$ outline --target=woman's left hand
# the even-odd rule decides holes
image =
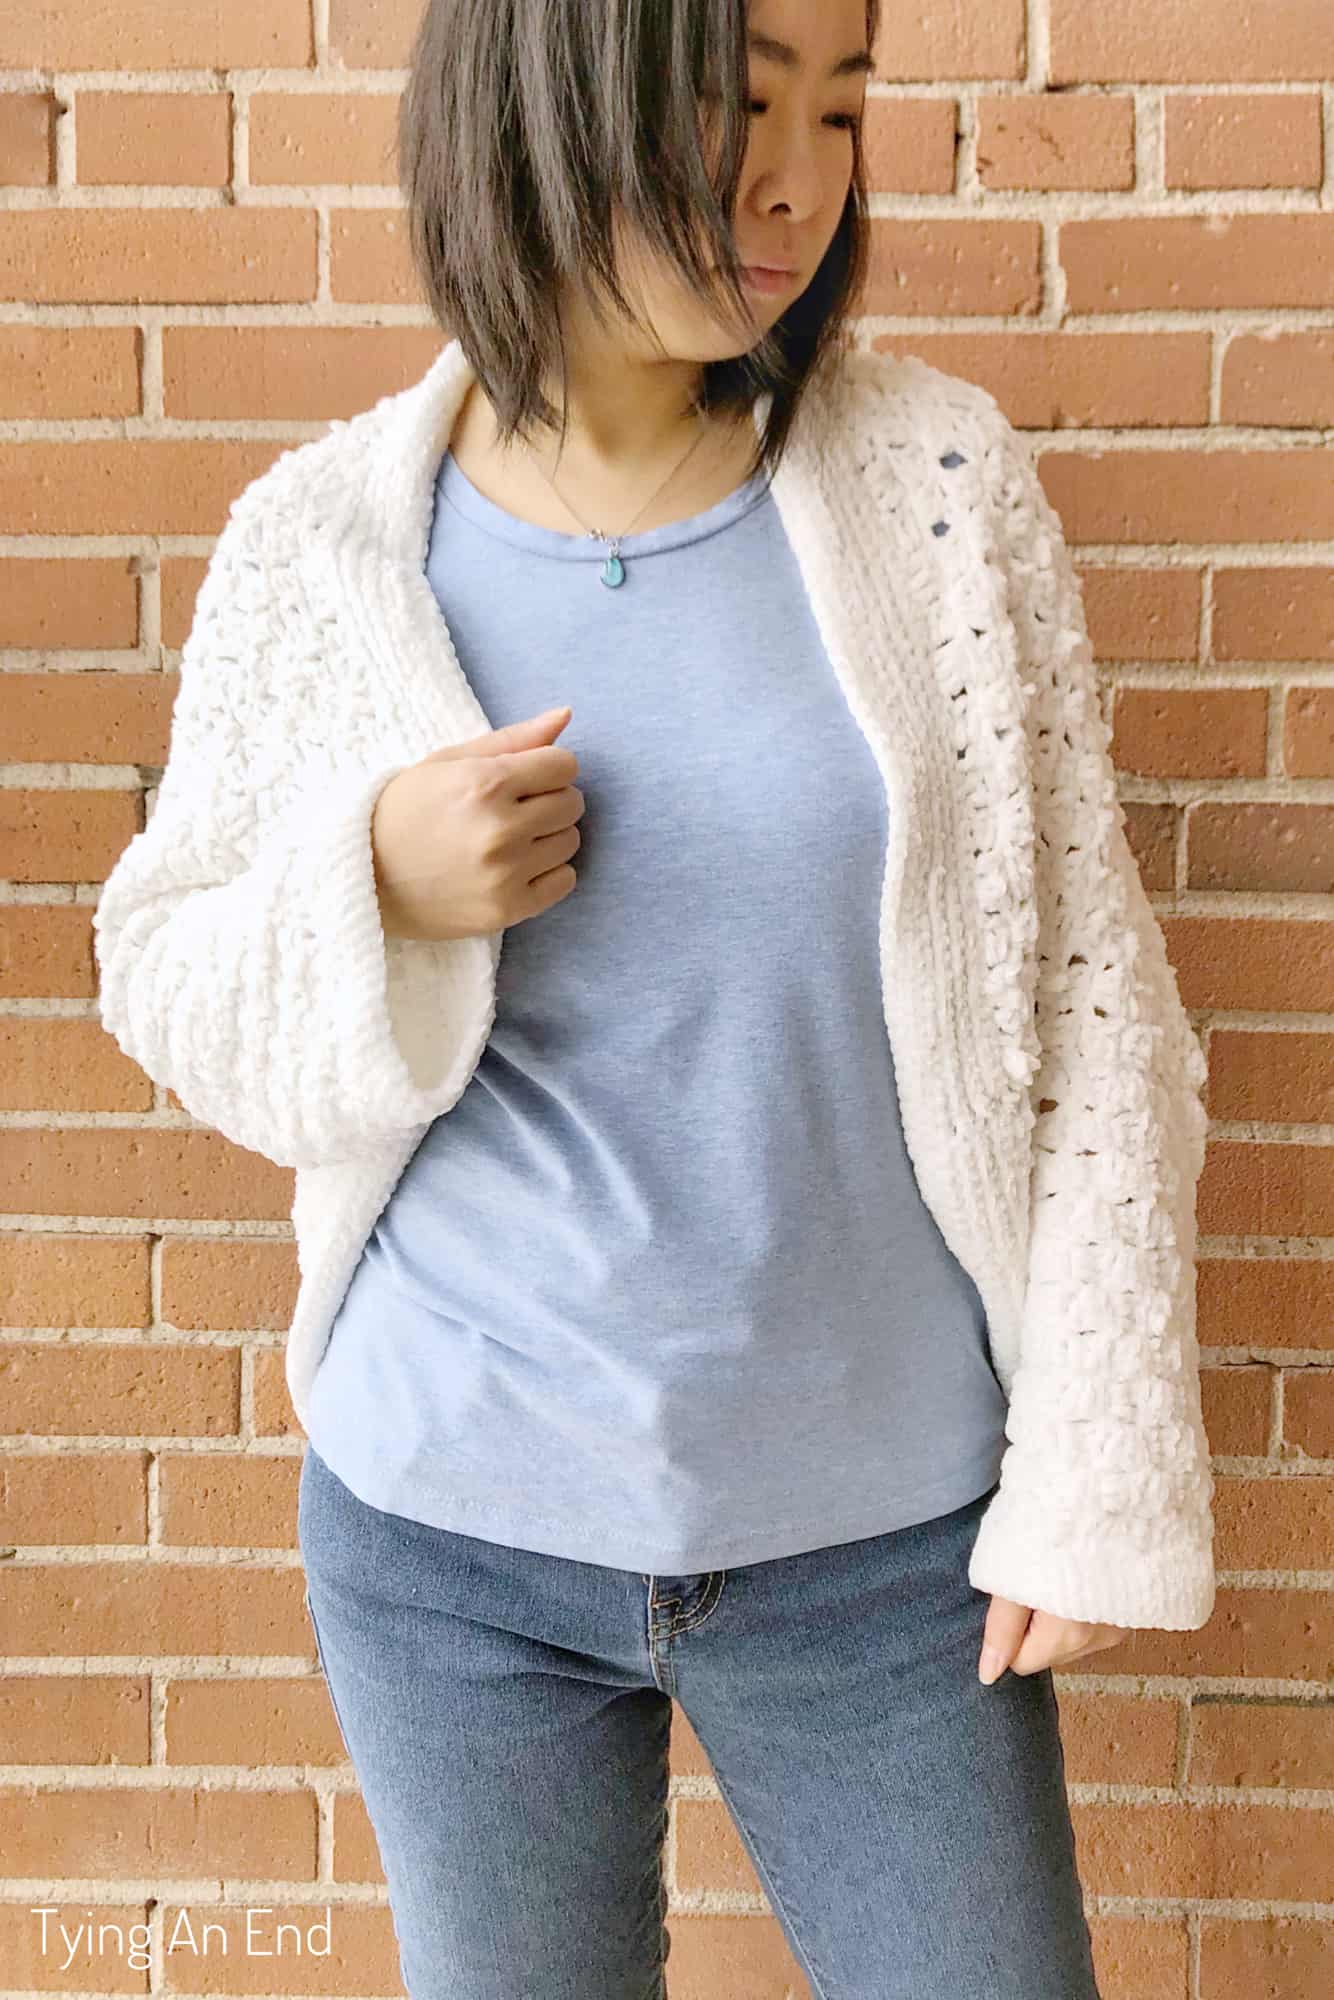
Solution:
[[[982,1655],[979,1664],[979,1678],[989,1685],[1007,1668],[1018,1674],[1031,1674],[1115,1646],[1128,1636],[1128,1628],[1070,1620],[1042,1610],[1034,1610],[999,1596],[992,1596],[985,1624]]]

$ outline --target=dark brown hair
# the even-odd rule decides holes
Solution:
[[[694,295],[716,305],[720,281],[741,306],[744,300],[731,225],[750,121],[746,0],[426,0],[414,41],[398,125],[398,175],[407,206],[411,257],[436,322],[461,342],[494,409],[501,441],[563,420],[540,387],[544,378],[564,379],[564,353],[554,287],[574,280],[584,284],[596,312],[601,292],[623,314],[633,311],[616,279],[611,222],[613,203],[670,262]],[[700,408],[739,414],[767,390],[773,397],[751,468],[776,467],[802,393],[821,362],[846,342],[845,321],[864,277],[868,222],[860,131],[855,133],[850,191],[837,229],[812,282],[746,354],[703,364]],[[718,100],[718,162],[711,169],[699,118],[703,97]],[[881,0],[867,0],[867,45],[877,32]]]

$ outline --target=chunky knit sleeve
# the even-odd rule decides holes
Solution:
[[[183,653],[168,759],[148,823],[125,847],[104,886],[93,920],[101,1020],[123,1051],[202,1122],[280,1165],[303,1168],[353,1161],[449,1108],[471,1068],[478,994],[485,994],[485,939],[423,943],[383,938],[375,886],[369,822],[377,796],[405,758],[350,765],[343,774],[301,777],[302,733],[319,723],[284,690],[312,683],[320,640],[276,616],[258,482],[234,506],[209,563]],[[396,1015],[422,954],[433,954],[440,972],[432,1034],[400,1037]],[[467,1025],[468,1047],[450,1032],[453,1018]]]
[[[1019,670],[1025,685],[1029,761],[1034,788],[1038,970],[1035,1016],[1042,1061],[1031,1086],[1034,1111],[1031,1230],[1019,1360],[1012,1388],[999,1488],[981,1523],[968,1574],[975,1588],[1068,1617],[1132,1628],[1198,1629],[1214,1608],[1212,1473],[1201,1409],[1195,1314],[1196,1185],[1203,1165],[1207,1117],[1200,1093],[1208,1072],[1127,840],[1080,593],[1062,531],[1023,439],[1002,418],[993,463]]]

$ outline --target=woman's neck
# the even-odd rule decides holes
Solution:
[[[756,442],[748,411],[742,420],[717,417],[708,420],[704,435],[674,473],[673,468],[698,434],[698,418],[683,417],[667,436],[659,427],[657,446],[628,444],[625,458],[610,457],[573,422],[558,457],[555,433],[537,433],[535,450],[518,438],[504,450],[499,446],[494,412],[475,378],[462,401],[448,446],[464,474],[488,498],[517,517],[562,533],[579,533],[581,520],[610,535],[624,532],[639,533],[689,517],[712,506],[736,488],[747,475]]]

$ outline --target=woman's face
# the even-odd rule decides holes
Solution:
[[[775,289],[747,286],[748,322],[739,325],[722,290],[716,315],[694,297],[662,260],[615,220],[613,231],[622,282],[670,355],[701,362],[744,353],[811,282],[838,227],[851,182],[855,127],[862,117],[867,56],[865,0],[828,0],[816,9],[806,0],[753,0],[749,10],[749,135],[732,224],[742,263],[790,267]],[[706,135],[715,121],[708,101],[701,106]]]

